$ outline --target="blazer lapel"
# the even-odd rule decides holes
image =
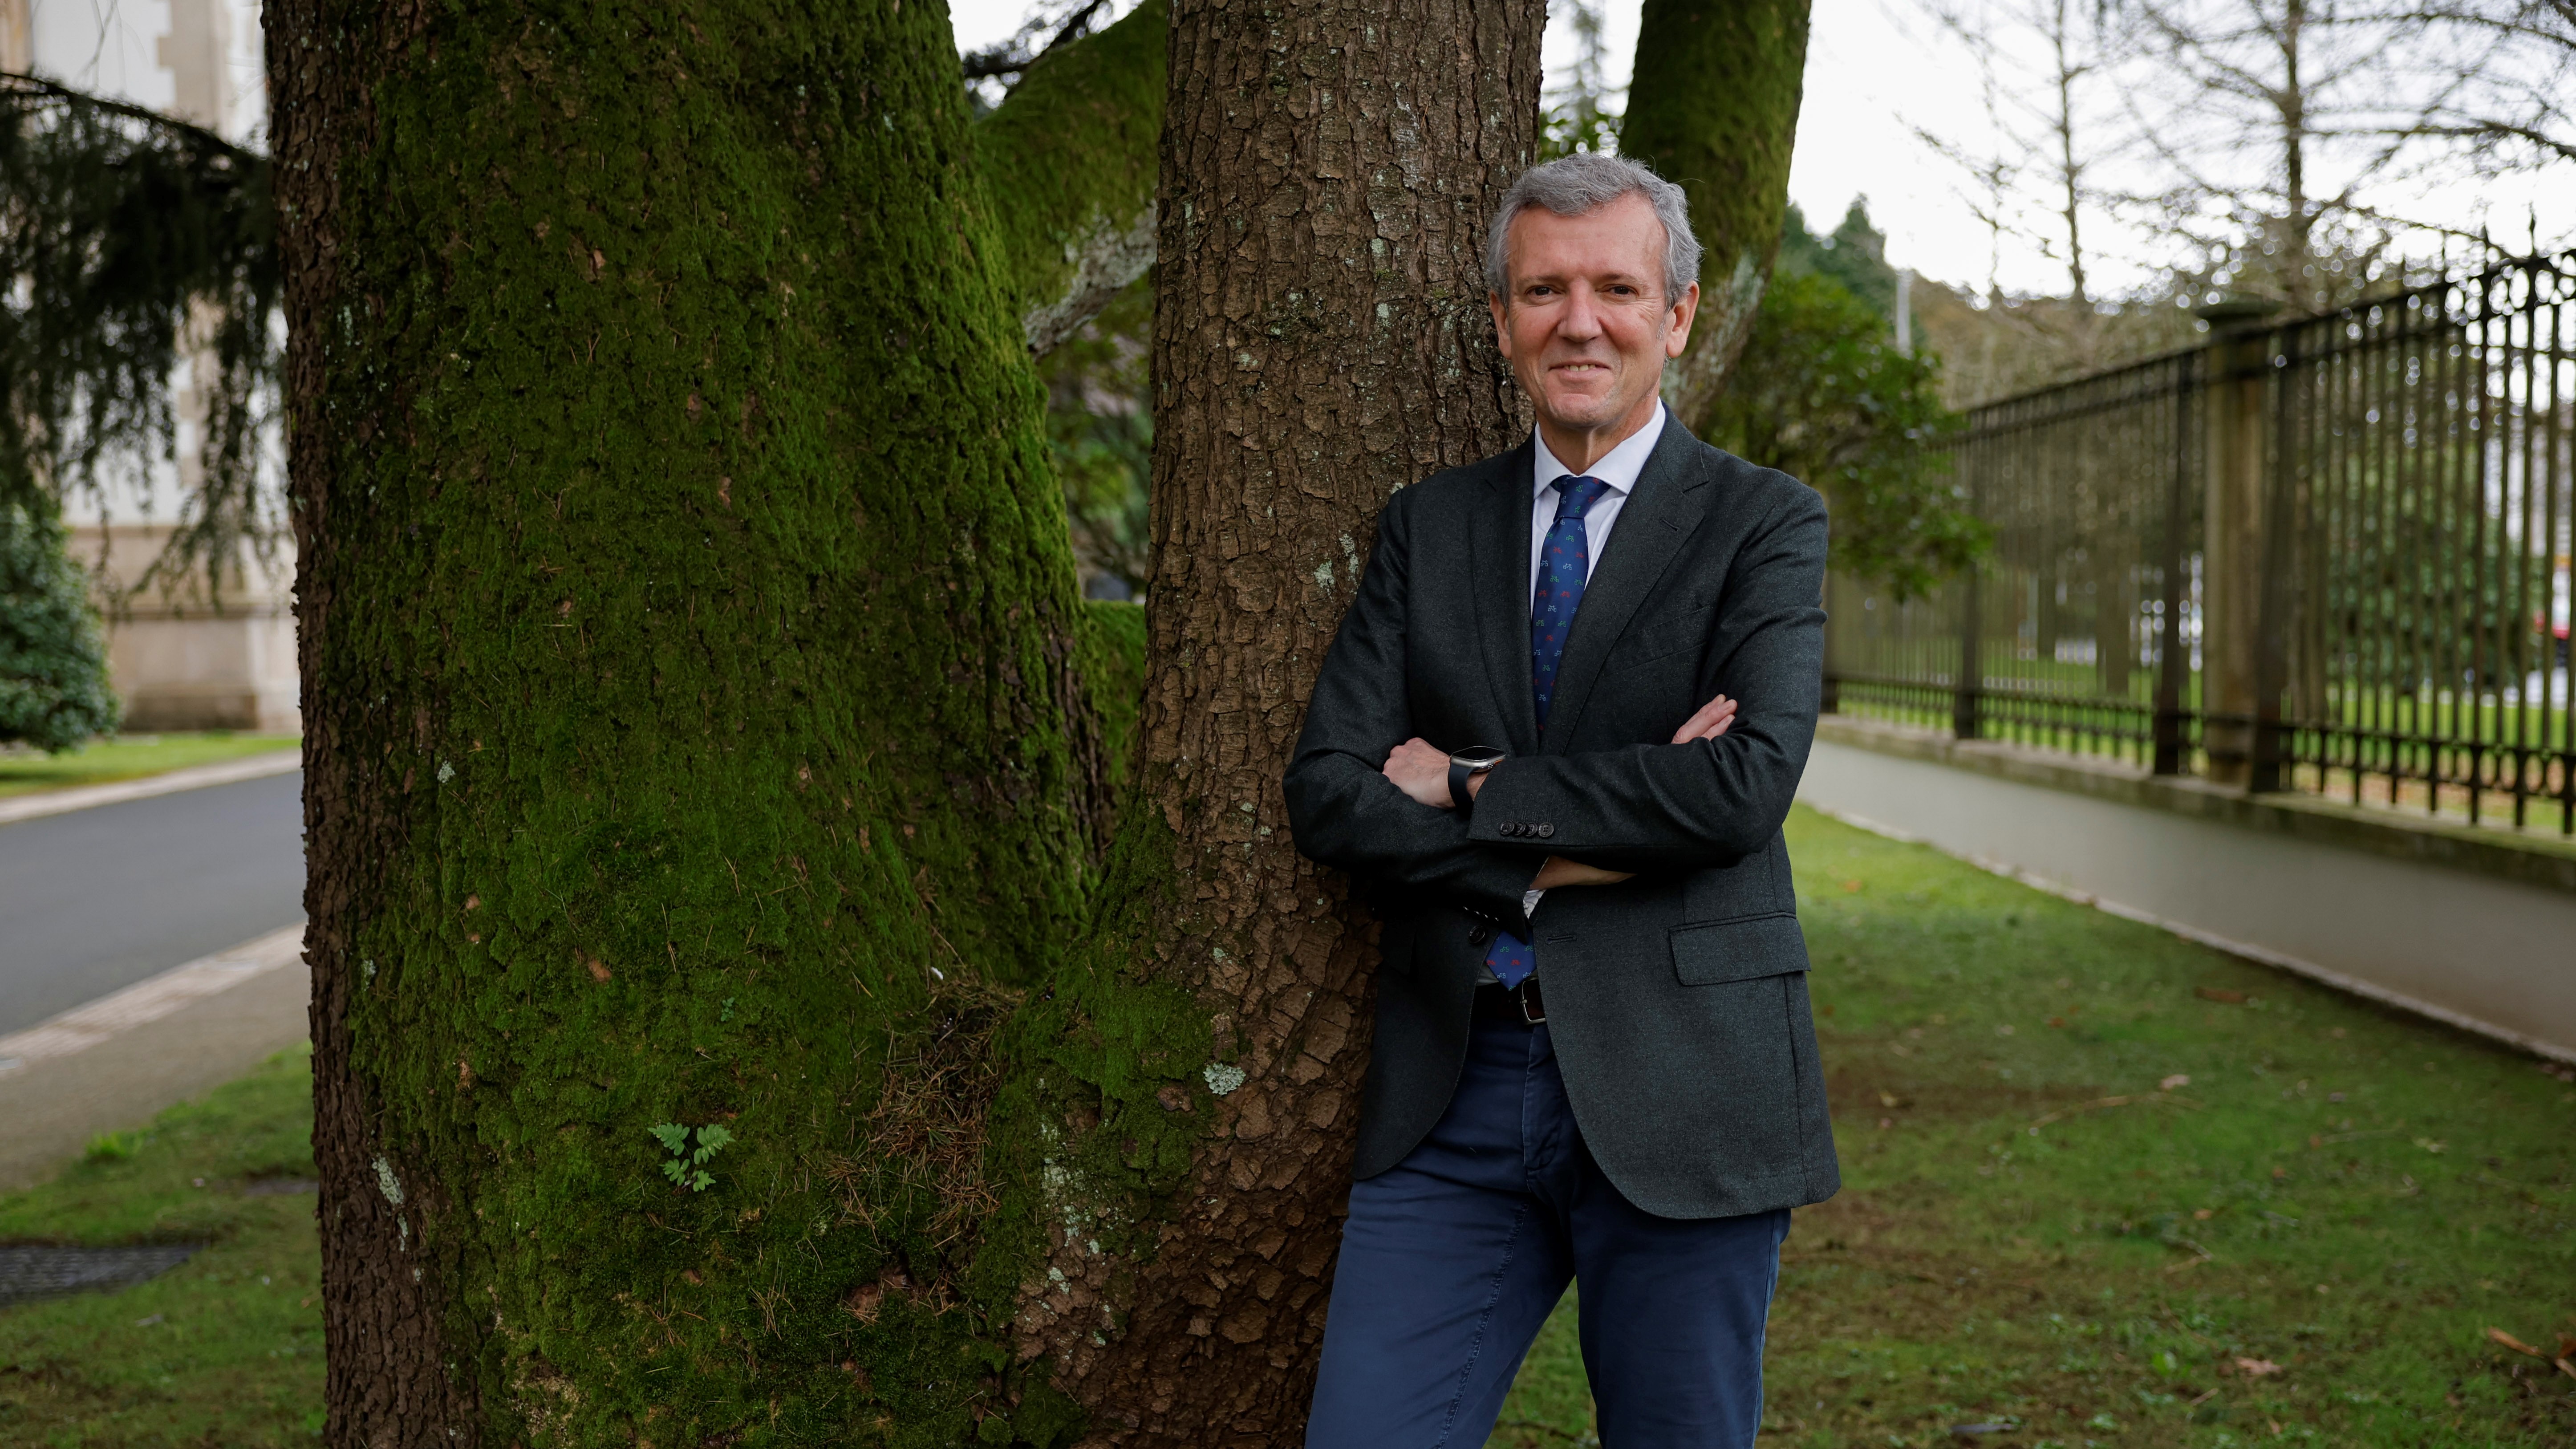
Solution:
[[[1470,741],[1458,745],[1491,743],[1514,754],[1530,755],[1540,748],[1529,647],[1530,591],[1529,540],[1535,451],[1527,439],[1487,475],[1485,500],[1469,522],[1470,560],[1477,628],[1489,680],[1510,738],[1498,742]]]
[[[1542,753],[1563,753],[1608,656],[1685,541],[1699,525],[1709,504],[1703,474],[1689,466],[1701,445],[1677,420],[1670,417],[1616,522],[1602,557],[1590,576],[1568,636],[1549,719],[1542,741]]]

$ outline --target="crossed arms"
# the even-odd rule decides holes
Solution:
[[[1456,808],[1448,780],[1449,753],[1416,736],[1393,748],[1380,772],[1412,800],[1441,809]],[[1611,870],[1551,854],[1542,862],[1529,888],[1543,890],[1576,885],[1613,884],[1633,878],[1635,872]],[[1675,734],[1671,742],[1677,745],[1724,735],[1737,711],[1737,703],[1721,693],[1699,709]],[[1471,777],[1466,788],[1471,801],[1478,797],[1487,777],[1481,773]]]
[[[1443,808],[1446,763],[1441,746],[1418,739],[1408,693],[1405,621],[1414,583],[1409,490],[1396,494],[1381,517],[1378,545],[1317,682],[1298,747],[1283,783],[1296,842],[1306,855],[1403,894],[1427,894],[1506,922],[1521,923],[1524,891],[1729,864],[1767,845],[1787,812],[1811,741],[1821,680],[1825,519],[1821,501],[1799,489],[1743,536],[1710,614],[1708,646],[1696,654],[1716,695],[1664,743],[1507,759],[1481,778],[1472,812]],[[1503,822],[1535,820],[1554,826],[1544,853],[1501,833]],[[1436,793],[1418,779],[1437,760],[1442,775]],[[1615,670],[1604,670],[1595,692],[1618,688]]]

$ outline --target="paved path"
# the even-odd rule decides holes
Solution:
[[[306,1040],[309,979],[299,960],[274,969],[246,973],[236,985],[189,1001],[177,1011],[132,1025],[70,1053],[31,1061],[21,1068],[0,1073],[0,1193],[32,1185],[79,1156],[88,1142],[101,1133],[143,1126],[162,1110],[242,1076],[271,1054]]]
[[[0,1175],[0,1191],[25,1186],[76,1155],[97,1133],[140,1125],[162,1109],[242,1074],[265,1056],[304,1040],[309,985],[288,929],[300,921],[303,869],[298,773],[112,804],[0,826],[0,1057]]]
[[[112,804],[0,826],[0,1035],[7,1035],[186,962],[226,950],[302,918],[301,772]]]

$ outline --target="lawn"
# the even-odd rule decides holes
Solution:
[[[1840,1197],[1797,1216],[1769,1340],[1770,1445],[1890,1448],[1978,1442],[2054,1449],[2246,1446],[2562,1446],[2576,1442],[2576,1381],[2487,1337],[2491,1327],[2555,1352],[2576,1324],[2576,1088],[2528,1058],[1799,811],[1790,824],[1847,1185]],[[0,1311],[0,1442],[14,1444],[309,1444],[321,1400],[311,1196],[244,1190],[310,1174],[304,1057],[291,1054],[154,1126],[33,1192],[0,1199],[0,1241],[205,1240],[213,1245],[167,1276],[126,1292]],[[1491,1443],[1520,1449],[1589,1443],[1589,1406],[1569,1313],[1538,1344]]]
[[[0,1241],[99,1245],[141,1242],[193,1242],[207,1245],[177,1270],[122,1292],[71,1297],[0,1310],[0,1443],[16,1446],[310,1445],[321,1427],[322,1371],[317,1249],[313,1216],[309,1053],[281,1053],[252,1075],[163,1114],[147,1128],[105,1139],[51,1184],[0,1198]]]
[[[106,783],[296,747],[299,736],[215,731],[112,737],[60,755],[36,753],[0,753],[0,798],[51,790]]]
[[[1801,811],[1789,825],[1846,1184],[1837,1198],[1796,1215],[1769,1338],[1770,1445],[1908,1447],[1981,1442],[2027,1446],[2562,1446],[2576,1443],[2576,1379],[2490,1340],[2489,1327],[2557,1353],[2576,1319],[2576,1088],[2533,1059]],[[1492,1443],[1523,1449],[1592,1442],[1571,1316],[1563,1310],[1533,1352]]]

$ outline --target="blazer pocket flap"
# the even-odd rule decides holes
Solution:
[[[1794,912],[1779,912],[1676,927],[1670,932],[1676,977],[1685,985],[1713,985],[1808,971],[1809,962],[1799,922]]]

